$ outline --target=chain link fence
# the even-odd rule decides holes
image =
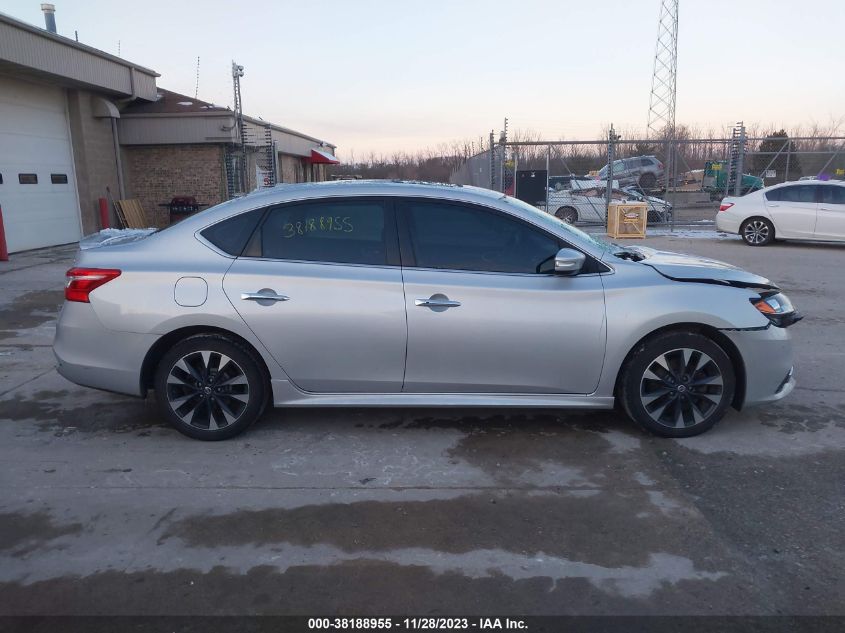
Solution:
[[[610,134],[607,139],[580,141],[543,141],[499,142],[488,150],[472,156],[452,173],[450,182],[487,188],[514,195],[565,220],[585,224],[606,222],[607,203],[611,200],[636,200],[648,203],[650,224],[685,225],[712,222],[720,200],[727,195],[743,195],[774,184],[806,178],[845,179],[845,137],[831,136],[788,137],[784,132],[764,137],[747,137],[743,124],[738,123],[730,137],[685,139],[621,139]]]

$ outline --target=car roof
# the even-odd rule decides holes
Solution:
[[[289,184],[280,184],[270,188],[254,191],[238,200],[261,200],[271,204],[276,198],[280,201],[298,197],[307,198],[327,196],[360,195],[407,195],[427,197],[438,197],[451,196],[457,193],[473,197],[492,199],[500,199],[504,194],[483,188],[456,184],[431,182],[416,180],[402,180],[398,179],[384,180],[377,179],[365,180],[361,179]]]
[[[196,233],[215,223],[242,213],[282,203],[339,197],[365,197],[369,196],[430,198],[438,200],[474,203],[500,210],[535,225],[549,229],[548,223],[538,222],[537,214],[544,215],[541,211],[496,191],[470,186],[407,180],[358,180],[354,181],[335,181],[311,183],[285,184],[262,190],[225,202],[184,219],[170,229],[155,234],[163,245],[176,244],[186,232]],[[578,244],[586,251],[600,259],[602,252],[594,245],[582,240]],[[562,237],[564,233],[558,228],[550,229]]]
[[[845,186],[845,181],[832,180],[824,181],[816,179],[800,180],[788,181],[771,185],[762,189],[767,191],[792,185],[811,185],[815,184],[830,185]]]
[[[178,225],[187,230],[197,230],[225,218],[250,210],[288,202],[328,197],[404,196],[433,198],[472,202],[494,206],[506,196],[502,193],[477,187],[410,180],[340,180],[334,181],[288,184],[280,184],[269,188],[257,190],[244,196],[227,201],[184,219]]]

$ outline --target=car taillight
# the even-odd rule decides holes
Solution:
[[[719,211],[725,211],[731,208],[736,203],[722,203],[719,208]]]
[[[72,268],[66,272],[67,280],[65,290],[65,299],[68,301],[89,303],[89,294],[95,289],[114,279],[120,275],[121,271],[117,269],[77,268]]]

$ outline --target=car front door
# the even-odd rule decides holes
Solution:
[[[285,204],[270,209],[240,258],[236,259],[224,278],[224,290],[237,311],[282,367],[295,386],[308,392],[337,393],[360,392],[385,393],[401,391],[407,334],[404,297],[393,206],[378,199],[331,199]]]
[[[818,210],[818,184],[796,184],[770,190],[765,194],[767,210],[775,226],[775,233],[776,237],[807,239],[813,238],[814,234]]]
[[[845,185],[826,184],[818,185],[821,191],[821,195],[815,231],[816,239],[841,241],[845,239]]]
[[[553,274],[554,256],[563,242],[540,229],[496,210],[463,203],[408,198],[400,203],[399,218],[408,324],[408,346],[404,388],[405,392],[510,393],[592,393],[598,384],[605,352],[606,332],[604,291],[598,271],[602,265],[589,258],[585,274],[568,277]]]

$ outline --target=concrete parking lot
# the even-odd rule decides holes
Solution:
[[[767,408],[731,414],[706,436],[668,441],[644,434],[613,412],[328,409],[272,411],[246,434],[221,444],[192,441],[161,424],[151,403],[76,387],[55,374],[50,346],[72,247],[16,255],[0,270],[0,614],[444,614],[845,614],[845,318],[843,314],[845,246],[784,243],[757,250],[709,232],[706,237],[651,237],[648,246],[696,253],[735,263],[776,280],[808,317],[791,329],[796,345],[798,387],[788,399]]]

